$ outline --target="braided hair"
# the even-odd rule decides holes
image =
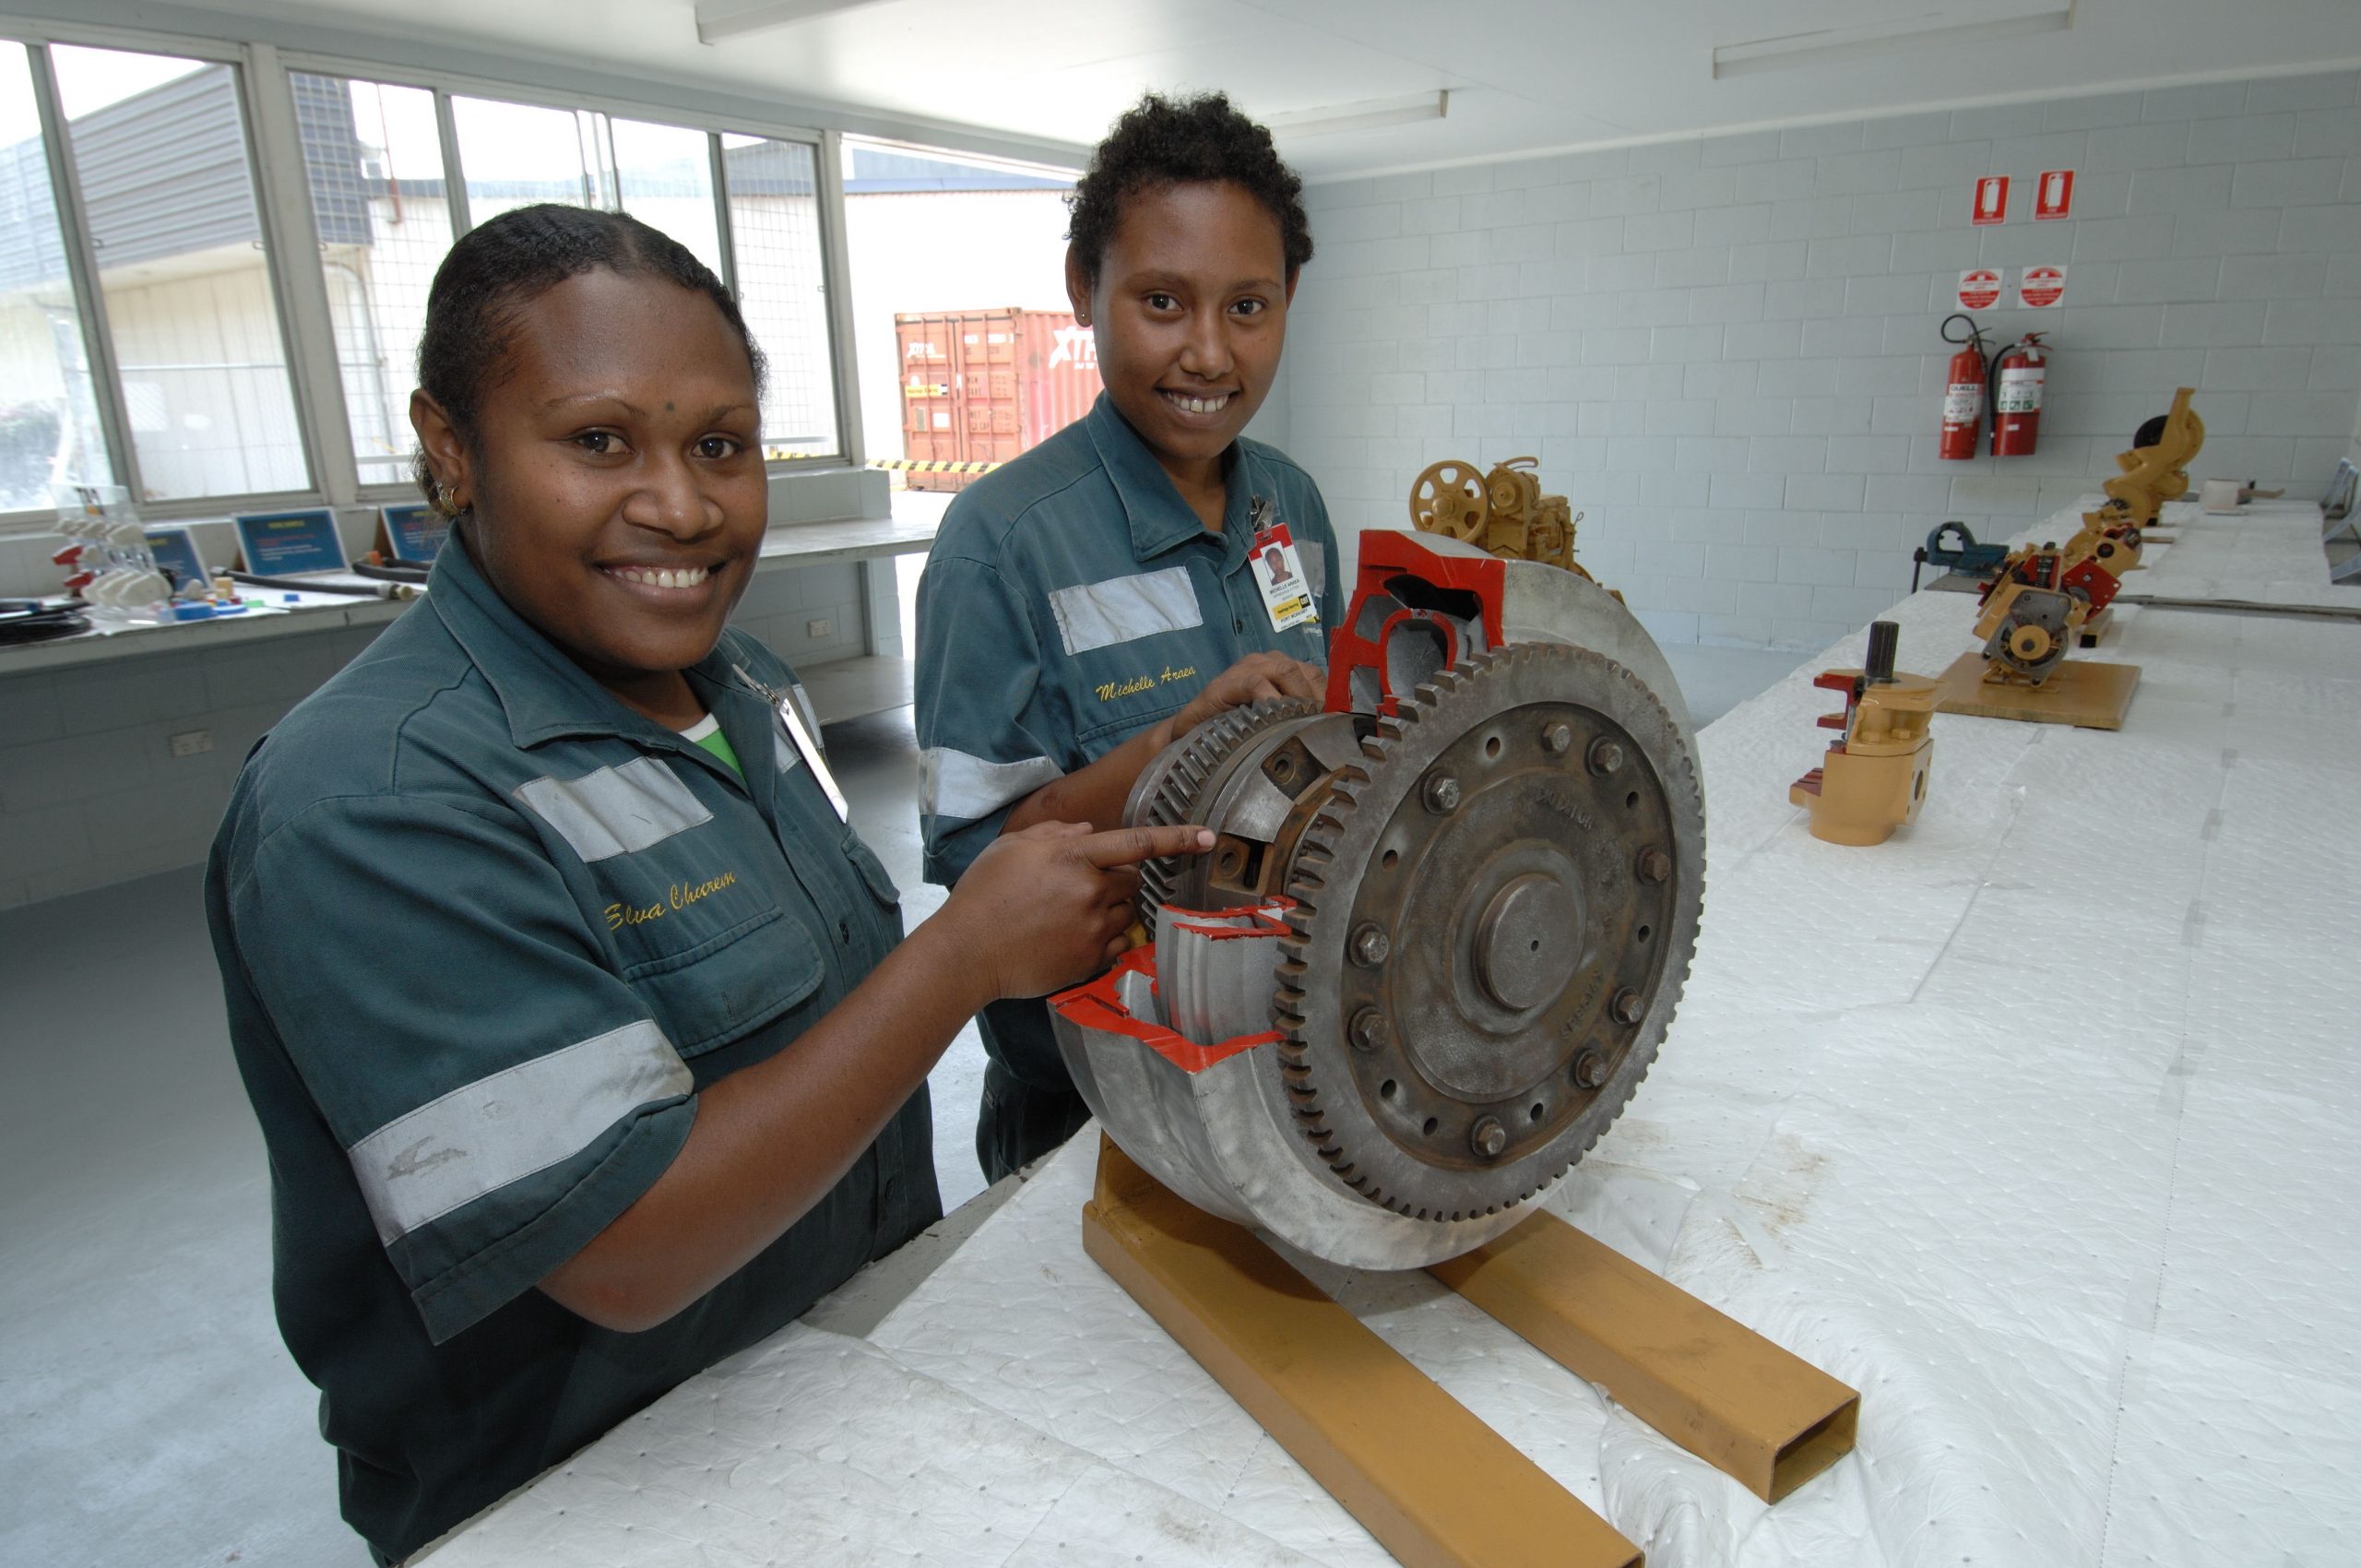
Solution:
[[[418,385],[443,410],[469,449],[476,448],[481,394],[500,380],[521,313],[534,298],[570,278],[602,268],[623,276],[652,276],[708,297],[743,345],[758,392],[765,374],[766,360],[750,334],[736,299],[707,267],[677,240],[628,215],[567,205],[539,204],[505,211],[469,230],[448,252],[433,279],[417,354]],[[432,502],[437,491],[422,449],[413,461],[414,478]]]
[[[1268,130],[1236,110],[1224,93],[1174,99],[1150,93],[1118,119],[1071,196],[1069,241],[1086,280],[1095,286],[1107,249],[1120,223],[1123,201],[1137,191],[1184,184],[1222,182],[1239,185],[1268,211],[1280,227],[1287,278],[1291,280],[1314,254],[1309,223],[1300,197],[1302,182],[1278,156]]]

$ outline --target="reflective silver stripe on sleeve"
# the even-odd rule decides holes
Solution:
[[[517,787],[516,795],[560,833],[585,861],[592,862],[648,848],[687,829],[711,820],[711,813],[668,766],[654,757],[640,757],[627,764],[598,770],[569,781],[545,777]]]
[[[1327,565],[1326,550],[1319,543],[1313,540],[1299,550],[1299,553],[1307,585],[1315,598],[1324,593]]]
[[[920,814],[960,819],[979,819],[1063,776],[1063,770],[1048,757],[1038,756],[1015,762],[995,763],[946,747],[925,748],[920,756]]]
[[[1192,628],[1204,624],[1203,611],[1185,565],[1055,589],[1048,597],[1067,653],[1073,655],[1165,632]]]
[[[383,1243],[388,1243],[455,1209],[581,1152],[614,1123],[641,1106],[690,1093],[694,1078],[657,1024],[644,1019],[496,1073],[399,1117],[360,1141],[347,1151]]]

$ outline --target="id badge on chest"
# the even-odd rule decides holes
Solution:
[[[1317,596],[1303,572],[1300,557],[1287,524],[1277,519],[1270,502],[1259,497],[1253,502],[1251,515],[1254,529],[1251,549],[1252,567],[1274,631],[1285,631],[1306,624],[1318,624]]]
[[[848,804],[830,771],[816,739],[806,726],[791,694],[779,694],[773,699],[775,713],[813,778],[825,796],[840,821],[848,821]]]

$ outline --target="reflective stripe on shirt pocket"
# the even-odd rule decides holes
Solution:
[[[1052,590],[1048,597],[1068,656],[1165,632],[1191,629],[1204,624],[1203,612],[1187,567],[1179,566]]]
[[[592,1144],[613,1124],[642,1106],[691,1093],[693,1076],[657,1023],[640,1020],[510,1067],[442,1096],[364,1137],[347,1151],[382,1241],[386,1244],[474,1200],[568,1158]]]
[[[920,753],[920,814],[963,820],[979,819],[1063,776],[1064,770],[1045,755],[1011,762],[993,762],[946,747],[930,747]]]
[[[567,781],[546,776],[517,787],[514,793],[564,838],[587,863],[644,849],[712,819],[712,814],[666,765],[653,757],[643,756],[623,765],[599,769]]]

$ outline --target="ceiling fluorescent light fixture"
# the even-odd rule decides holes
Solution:
[[[877,0],[696,0],[694,10],[699,42],[710,45],[727,39],[784,26],[823,16],[860,8]]]
[[[2052,4],[1999,16],[1963,21],[1959,8],[1938,9],[1905,18],[1848,27],[1832,28],[1715,46],[1711,53],[1714,78],[1903,54],[1940,44],[1952,45],[2071,29],[2075,5],[2070,0],[2062,6]]]
[[[1335,107],[1261,116],[1262,122],[1275,137],[1284,138],[1376,128],[1447,118],[1451,90],[1442,89],[1405,98],[1360,101]]]

